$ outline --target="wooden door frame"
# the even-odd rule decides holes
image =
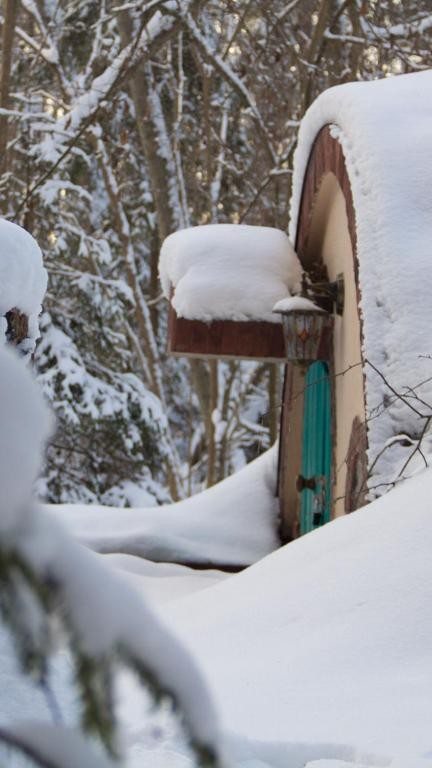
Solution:
[[[312,147],[304,177],[300,203],[296,235],[295,248],[302,265],[308,273],[316,279],[326,278],[324,263],[308,246],[311,222],[317,197],[326,174],[334,174],[342,191],[345,202],[349,235],[354,263],[354,272],[358,306],[360,297],[358,274],[357,243],[355,213],[351,187],[342,147],[338,140],[331,135],[331,127],[327,124],[318,133]],[[304,401],[302,392],[304,388],[304,374],[298,366],[288,364],[285,368],[285,373],[281,414],[277,489],[280,507],[280,532],[283,543],[299,536],[299,500],[296,488],[296,477],[300,473],[301,459],[301,441]],[[335,437],[335,407],[332,403],[332,419],[333,445]],[[333,368],[333,360],[329,366],[331,376]],[[362,336],[362,322],[360,317],[360,327]],[[332,400],[334,397],[334,389],[332,385]]]

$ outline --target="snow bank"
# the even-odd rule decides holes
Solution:
[[[246,739],[241,752],[246,757],[248,739],[264,742],[259,749],[250,742],[249,751],[258,764],[301,768],[309,761],[327,758],[371,766],[409,766],[432,765],[430,717],[432,678],[432,556],[432,518],[431,514],[432,470],[426,470],[359,511],[338,519],[284,547],[250,568],[209,589],[164,608],[164,616],[198,659],[216,699],[224,729]]]
[[[432,71],[427,71],[371,82],[356,82],[332,88],[322,94],[309,109],[301,124],[298,147],[295,156],[290,235],[294,242],[303,180],[312,144],[320,129],[327,124],[332,124],[332,133],[342,145],[350,181],[355,209],[363,333],[363,356],[373,363],[398,392],[408,392],[412,386],[419,396],[432,404],[432,381],[417,386],[432,375],[432,362],[422,356],[432,354],[431,330],[432,263],[431,259],[432,211],[431,193],[432,171],[431,135],[432,131]],[[389,388],[371,366],[365,366],[370,466],[389,439],[402,432],[414,437],[420,433],[424,421],[392,394]],[[394,441],[379,459],[373,469],[370,487],[393,480],[409,454],[409,450]]]
[[[9,310],[16,308],[29,317],[29,338],[35,340],[38,336],[37,317],[41,310],[41,305],[47,286],[47,273],[43,266],[42,254],[34,238],[25,230],[16,224],[0,218],[0,315],[5,315]],[[7,327],[3,323],[3,334]]]
[[[122,509],[99,506],[77,505],[47,505],[47,509],[51,510],[82,543],[99,552],[106,553],[118,552],[146,557],[152,560],[229,565],[248,565],[281,545],[277,533],[278,503],[275,497],[276,483],[276,449],[271,449],[237,473],[209,489],[186,500],[170,505],[147,509]]]
[[[243,225],[215,224],[184,229],[170,235],[163,243],[160,258],[160,277],[165,296],[170,299],[173,288],[172,304],[179,316],[208,322],[214,319],[247,320],[265,320],[271,322],[280,322],[280,318],[271,313],[275,303],[288,295],[291,289],[298,287],[300,276],[300,264],[289,240],[284,232],[274,228]]]
[[[0,516],[0,537],[8,537],[28,523],[30,518],[30,510],[33,484],[40,468],[41,445],[50,432],[51,418],[35,383],[30,376],[23,376],[23,364],[13,349],[1,348],[0,353],[0,485],[1,493]]]
[[[103,561],[115,569],[155,608],[163,604],[177,600],[185,596],[210,587],[230,576],[226,573],[213,569],[198,570],[185,566],[173,563],[165,563],[149,561],[141,557],[118,553],[119,554],[100,554]]]

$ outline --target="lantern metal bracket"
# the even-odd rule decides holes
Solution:
[[[308,288],[314,299],[318,302],[321,300],[327,300],[331,302],[333,312],[339,315],[343,315],[345,294],[344,287],[344,281],[343,274],[339,274],[335,280],[330,282],[324,282],[309,283]]]

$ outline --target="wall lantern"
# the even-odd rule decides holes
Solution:
[[[280,314],[282,318],[285,347],[287,360],[301,364],[309,364],[318,360],[329,360],[332,346],[332,334],[334,322],[333,312],[343,314],[343,280],[342,276],[332,283],[309,283],[303,274],[301,295],[288,297],[279,301],[273,308],[273,312]],[[327,307],[333,311],[328,311]]]

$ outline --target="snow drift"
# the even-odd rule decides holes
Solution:
[[[426,470],[356,513],[338,519],[291,543],[240,574],[165,608],[165,616],[199,661],[214,694],[226,730],[244,738],[276,743],[266,749],[244,744],[239,753],[267,757],[269,765],[301,768],[309,760],[321,758],[348,760],[366,765],[388,765],[397,757],[406,768],[431,755],[430,705],[432,682],[432,520],[430,502],[432,491],[432,470]]]
[[[207,563],[225,565],[248,565],[280,546],[277,532],[278,518],[278,502],[275,497],[276,485],[276,448],[267,452],[235,474],[209,489],[188,499],[169,505],[147,509],[132,508],[124,509],[94,505],[48,505],[47,509],[51,510],[82,543],[101,553],[125,553],[144,557],[157,561]]]

